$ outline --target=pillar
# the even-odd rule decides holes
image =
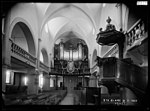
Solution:
[[[119,44],[119,59],[123,59],[123,44],[119,43],[118,46]]]
[[[28,73],[28,87],[27,94],[38,94],[38,91],[39,87],[38,89],[39,81],[39,76],[38,72],[32,71],[34,70],[29,70]]]
[[[124,28],[121,26],[123,25],[122,22],[122,5],[123,4],[119,3],[115,6],[118,8],[118,11],[119,23],[120,28]]]
[[[64,91],[64,75],[62,76],[63,78],[62,77],[63,81],[62,79],[63,84],[62,82],[63,85],[62,86]]]
[[[77,85],[78,83],[79,79],[78,81],[79,77],[78,75],[77,78]]]
[[[89,87],[97,87],[97,81],[95,76],[93,75],[91,75],[89,79]]]
[[[126,36],[122,35],[122,39],[118,42],[119,54],[119,59],[123,59],[124,51],[124,47],[125,37]]]
[[[4,16],[5,20],[3,21],[5,22],[4,25],[4,34],[2,34],[2,91],[4,91],[5,93],[6,86],[5,82],[6,78],[6,73],[7,69],[9,69],[11,65],[11,55],[10,57],[11,53],[11,42],[9,42],[9,36],[10,38],[9,32],[10,34],[9,30],[10,32],[10,15],[8,15],[6,19],[6,16]]]
[[[39,61],[40,57],[40,51],[41,53],[40,48],[41,39],[39,37],[38,39],[38,46],[37,55],[36,66],[36,70],[39,70],[40,60]]]
[[[38,46],[37,55],[36,64],[36,68],[33,70],[28,72],[30,73],[29,76],[30,81],[29,79],[30,82],[28,83],[30,83],[28,87],[28,91],[30,91],[27,93],[31,94],[29,93],[34,94],[38,94],[38,90],[40,89],[39,86],[39,76],[40,72],[39,71],[40,59],[39,61],[40,57],[40,46],[41,40],[39,36],[38,39]],[[40,35],[39,33],[38,35]],[[32,88],[33,86],[33,90]]]
[[[8,68],[7,65],[3,65],[2,68],[2,91],[5,92],[6,90],[6,82],[5,84],[6,78],[6,72]]]
[[[43,76],[44,78],[43,90],[48,91],[50,90],[50,79],[48,74],[46,74]]]
[[[56,91],[58,88],[58,76],[56,74]]]
[[[82,87],[84,87],[84,75],[82,78]]]

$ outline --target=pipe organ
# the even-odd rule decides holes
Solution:
[[[78,43],[77,48],[76,50],[71,47],[70,48],[69,50],[65,50],[64,47],[63,41],[62,43],[61,41],[59,45],[60,47],[60,54],[58,55],[60,55],[59,59],[61,60],[74,61],[78,60],[82,60],[84,56],[84,52],[82,48],[83,48],[82,44],[80,43],[82,42]]]
[[[84,74],[82,73],[90,74],[90,72],[88,60],[88,50],[86,45],[82,44],[82,42],[80,41],[76,44],[72,43],[72,44],[67,45],[61,41],[59,44],[55,44],[54,49],[54,64],[53,69],[52,67],[53,72],[61,74]]]

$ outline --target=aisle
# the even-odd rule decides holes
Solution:
[[[65,98],[61,101],[59,105],[74,105],[74,94],[70,93],[68,93]]]

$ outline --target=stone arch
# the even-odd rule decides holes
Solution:
[[[27,21],[21,18],[17,18],[13,20],[10,26],[9,36],[11,39],[13,35],[12,34],[16,27],[17,26],[19,26],[23,33],[27,43],[28,48],[28,52],[34,56],[36,56],[36,52],[35,41],[33,35],[33,31],[32,31],[30,26]]]
[[[98,50],[94,49],[92,57],[92,64],[93,66],[96,61],[97,57],[97,51]]]
[[[47,65],[48,65],[48,56],[47,52],[45,48],[43,48],[42,47],[41,52],[43,56],[43,63]]]

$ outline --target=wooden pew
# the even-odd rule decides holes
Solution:
[[[59,104],[59,103],[65,96],[67,92],[66,90],[55,90],[57,91],[52,91],[41,93],[37,95],[33,94],[35,95],[27,95],[17,96],[16,98],[16,94],[10,95],[9,96],[9,100],[7,100],[7,105],[13,105],[17,104],[17,105],[19,104],[24,105],[28,104],[39,105],[54,105]]]

